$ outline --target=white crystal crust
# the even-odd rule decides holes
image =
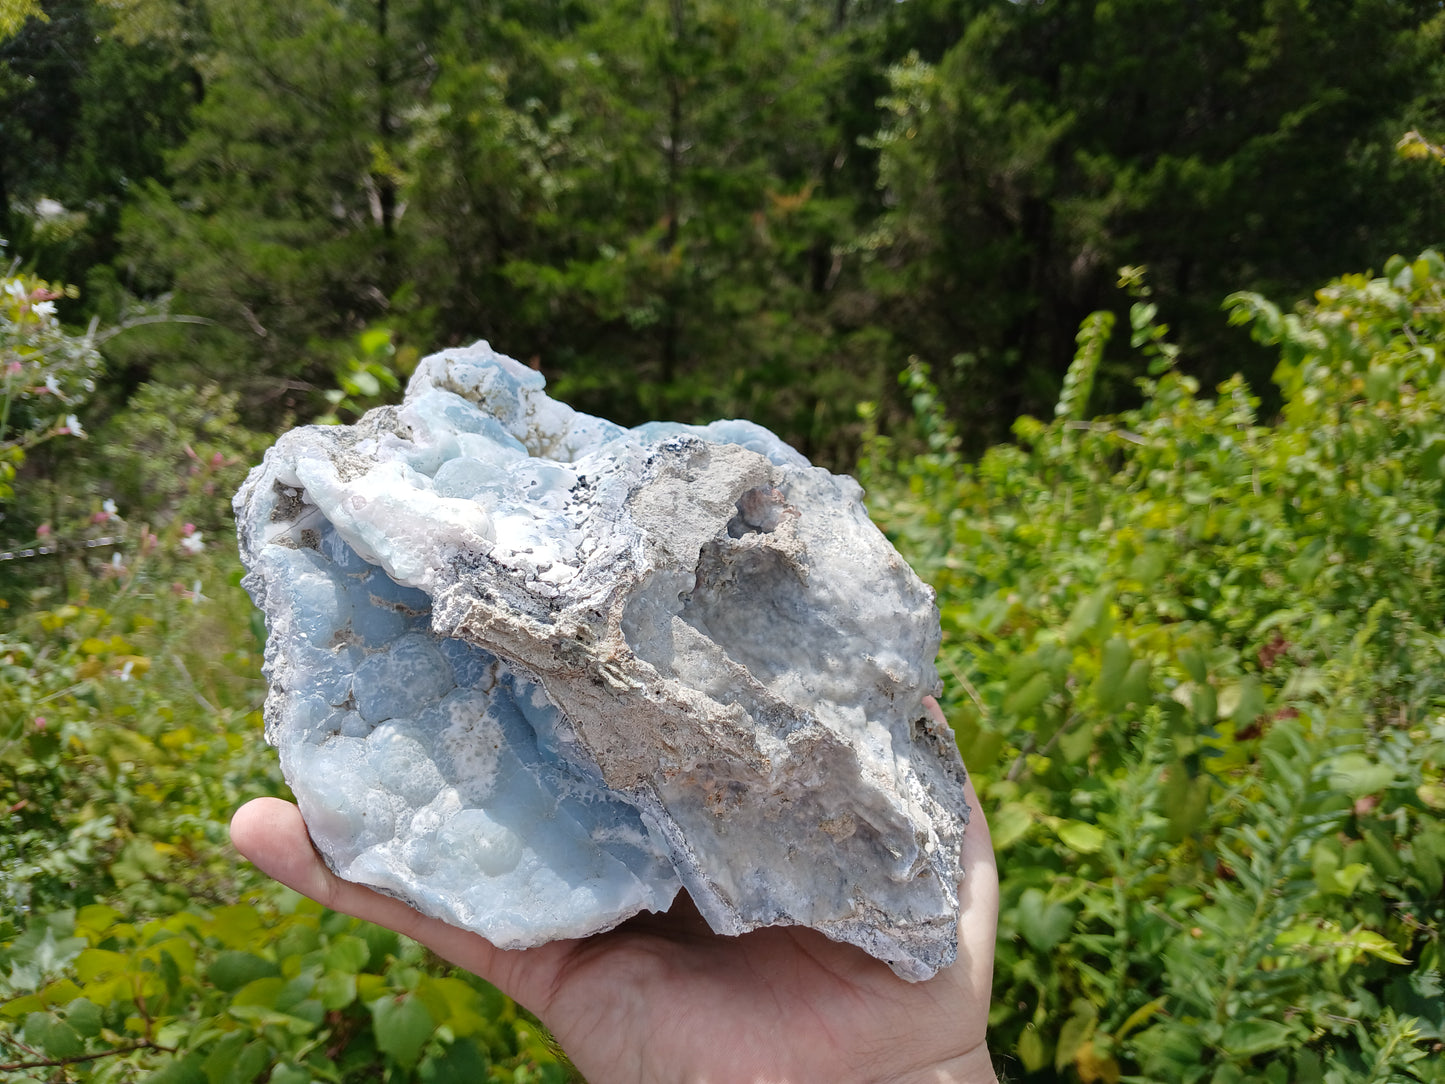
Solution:
[[[603,932],[642,910],[665,910],[684,886],[714,930],[728,935],[775,923],[805,924],[874,954],[907,979],[928,978],[956,956],[958,853],[968,813],[953,736],[932,725],[921,701],[937,687],[938,616],[931,595],[868,519],[857,483],[819,469],[758,425],[735,420],[698,427],[654,422],[630,431],[547,398],[541,375],[481,344],[425,358],[399,407],[374,410],[353,427],[303,427],[281,437],[234,501],[248,588],[268,618],[266,729],[319,850],[339,875],[390,893],[507,948]]]

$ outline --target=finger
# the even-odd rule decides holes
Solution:
[[[337,877],[317,854],[297,806],[275,798],[258,798],[244,805],[231,820],[231,838],[238,851],[266,874],[328,908],[389,928],[416,940],[450,962],[481,976],[509,995],[530,1004],[526,995],[546,979],[547,969],[557,965],[547,947],[529,950],[501,950],[477,935],[421,914],[400,900]]]
[[[987,819],[975,788],[972,774],[965,771],[964,793],[970,812],[960,853],[962,878],[959,888],[960,915],[959,928],[959,960],[986,992],[991,985],[1000,895],[996,860]],[[931,696],[923,700],[925,708],[943,728],[949,726],[940,707]]]
[[[965,771],[965,799],[970,809],[970,813],[962,856],[965,868],[974,863],[983,862],[994,865],[994,855],[989,827],[974,786],[972,773]],[[944,730],[952,731],[935,697],[925,696],[922,702],[925,709]]]
[[[991,867],[996,865],[990,830],[985,812],[977,794],[972,773],[966,773],[964,785],[965,799],[970,809],[969,818],[965,835],[964,858],[965,865],[986,864]]]

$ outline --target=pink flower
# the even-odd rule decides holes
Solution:
[[[224,465],[225,461],[224,457],[221,452],[218,451],[213,454],[210,461],[213,468],[218,468]]]
[[[182,534],[185,536],[189,536],[195,533],[196,529],[193,523],[187,522],[182,526]]]
[[[37,731],[45,731],[47,724],[47,720],[45,716],[36,716],[34,719],[34,725]]]
[[[37,528],[36,533],[39,538],[46,538],[50,536],[51,532],[51,526],[47,523],[43,523]]]

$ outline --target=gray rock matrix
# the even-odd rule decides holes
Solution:
[[[968,817],[962,764],[950,732],[932,723],[921,701],[935,690],[939,621],[932,594],[868,519],[857,483],[815,467],[763,428],[737,420],[698,427],[659,422],[627,430],[547,398],[542,376],[480,343],[424,359],[399,406],[372,410],[354,427],[303,427],[283,435],[234,498],[247,588],[268,619],[266,730],[320,853],[335,871],[509,948],[598,933],[643,910],[665,910],[684,886],[714,931],[731,935],[773,924],[801,924],[865,949],[907,980],[927,979],[956,958],[960,845]]]

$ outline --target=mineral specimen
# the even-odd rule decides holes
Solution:
[[[340,876],[384,891],[507,948],[602,932],[641,910],[665,910],[683,886],[716,932],[734,934],[769,924],[803,924],[866,949],[908,980],[926,979],[955,958],[960,844],[969,812],[953,736],[931,723],[921,700],[935,689],[939,622],[931,594],[867,518],[856,482],[815,467],[764,429],[743,421],[623,428],[548,399],[541,375],[479,344],[423,360],[400,407],[375,409],[353,427],[303,427],[281,437],[235,498],[247,587],[268,621],[266,728],[319,851]]]

